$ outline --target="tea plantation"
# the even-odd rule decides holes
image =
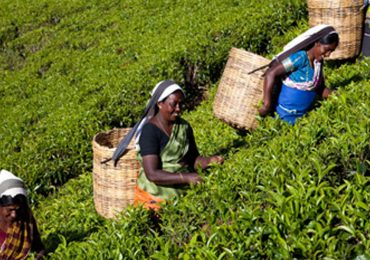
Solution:
[[[24,179],[29,189],[32,206],[50,259],[271,259],[317,259],[367,259],[370,246],[370,137],[370,60],[360,57],[352,60],[327,62],[325,69],[327,85],[337,90],[328,100],[319,102],[317,107],[292,127],[275,118],[260,119],[260,126],[253,132],[237,131],[212,116],[213,101],[229,50],[235,46],[270,58],[281,50],[284,44],[308,28],[306,4],[301,0],[267,1],[248,1],[144,0],[102,1],[60,0],[18,1],[2,0],[0,7],[0,92],[2,123],[0,127],[0,167],[12,171]],[[96,213],[93,202],[92,175],[92,138],[96,133],[116,127],[131,127],[138,119],[153,87],[157,82],[170,77],[186,88],[188,103],[187,111],[183,115],[193,126],[198,147],[202,154],[223,154],[226,159],[224,164],[202,172],[205,182],[193,187],[186,196],[171,201],[159,212],[161,223],[156,223],[149,212],[141,208],[130,207],[116,220],[106,220]]]

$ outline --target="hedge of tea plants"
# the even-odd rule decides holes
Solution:
[[[91,140],[97,132],[117,127],[131,126],[139,117],[150,91],[157,82],[166,78],[172,78],[184,86],[189,94],[190,108],[199,103],[195,97],[200,97],[210,84],[218,80],[231,47],[238,46],[262,54],[269,51],[271,37],[282,34],[306,15],[305,3],[297,0],[287,0],[283,2],[265,3],[255,0],[247,2],[243,1],[164,1],[160,0],[146,1],[141,0],[129,1],[16,1],[4,0],[1,5],[0,50],[0,96],[2,107],[0,114],[2,121],[0,128],[0,167],[9,169],[23,178],[29,186],[32,197],[50,194],[69,179],[91,169]]]
[[[94,210],[91,173],[86,173],[64,185],[58,194],[46,199],[35,209],[43,234],[43,239],[49,250],[51,259],[83,259],[87,257],[93,259],[148,258],[157,259],[185,259],[204,258],[208,259],[283,258],[304,258],[352,259],[356,257],[365,257],[369,247],[369,206],[370,192],[369,188],[370,158],[369,135],[370,119],[370,80],[367,71],[370,64],[369,59],[350,64],[332,65],[326,70],[328,85],[338,89],[335,94],[292,127],[277,119],[267,118],[261,121],[258,129],[250,133],[241,133],[214,118],[212,114],[212,101],[218,85],[212,86],[207,101],[183,116],[193,125],[198,145],[203,154],[221,153],[226,157],[225,164],[203,172],[205,182],[201,185],[193,187],[186,196],[170,202],[159,213],[162,222],[158,224],[150,213],[140,208],[129,208],[116,220],[104,220]]]
[[[0,153],[0,167],[12,170],[25,179],[34,200],[34,211],[50,259],[143,259],[199,259],[324,258],[331,259],[366,258],[369,246],[369,217],[370,119],[370,76],[368,59],[327,63],[325,70],[328,85],[338,91],[292,127],[274,117],[261,120],[258,129],[248,133],[237,131],[212,116],[212,103],[230,46],[242,47],[270,58],[281,49],[282,45],[307,28],[305,4],[300,1],[288,1],[261,3],[257,1],[214,1],[210,3],[195,1],[170,2],[157,0],[120,2],[44,1],[29,3],[6,1],[0,7],[3,17],[0,35],[2,67],[0,98],[5,107],[0,112],[4,122],[0,129],[0,141],[3,148]],[[171,201],[159,211],[160,221],[144,209],[130,207],[116,220],[105,220],[94,210],[91,171],[91,138],[97,132],[117,126],[124,127],[132,124],[138,117],[153,85],[162,78],[173,78],[184,85],[192,100],[201,95],[205,100],[183,115],[192,124],[200,151],[204,154],[220,153],[226,157],[225,164],[202,172],[204,183],[193,187],[186,196]]]

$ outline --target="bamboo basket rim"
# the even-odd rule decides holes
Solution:
[[[117,146],[110,147],[102,144],[99,142],[98,138],[102,136],[108,136],[113,133],[117,132],[121,133],[122,137],[125,137],[125,133],[126,134],[132,129],[129,127],[125,127],[127,128],[114,128],[110,130],[105,131],[95,134],[92,141],[94,146],[96,146],[99,150],[103,150],[108,152],[113,152],[116,150]],[[127,147],[127,150],[135,149],[135,144],[134,146],[133,141],[132,139]]]
[[[358,7],[362,9],[365,5],[363,0],[335,0],[331,1],[325,0],[327,1],[319,0],[307,0],[308,9],[309,8],[315,8],[319,9],[332,8],[341,8]]]

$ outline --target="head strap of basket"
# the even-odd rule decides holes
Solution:
[[[318,41],[325,36],[329,34],[337,33],[333,27],[325,24],[321,24],[313,27],[309,29],[292,40],[284,46],[283,51],[276,55],[269,64],[263,66],[255,69],[249,72],[248,75],[256,71],[269,67],[273,66],[276,62],[280,62],[288,57],[292,54],[298,51],[306,48],[312,44]]]
[[[114,165],[115,167],[120,157],[123,156],[130,142],[136,133],[137,141],[139,137],[143,126],[154,114],[156,103],[164,100],[164,99],[174,92],[178,90],[184,92],[180,86],[176,84],[173,80],[165,80],[158,83],[154,88],[151,94],[151,98],[148,103],[143,114],[140,119],[129,132],[121,141],[113,154],[112,158],[104,161],[102,163],[108,162],[110,160],[114,160]]]

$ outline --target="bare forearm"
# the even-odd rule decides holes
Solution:
[[[200,176],[196,173],[172,173],[162,170],[156,170],[146,175],[148,179],[158,185],[178,185],[196,183],[200,181]]]
[[[270,68],[266,73],[264,78],[263,95],[263,106],[259,109],[259,113],[261,116],[265,116],[270,112],[272,104],[272,97],[274,86],[278,78],[285,73],[285,70],[282,64],[277,64],[277,65]]]
[[[270,74],[265,77],[263,95],[263,104],[265,108],[269,109],[271,105],[272,95],[273,87],[275,80],[274,76],[271,74]]]
[[[34,229],[34,235],[32,245],[32,251],[36,252],[36,254],[37,254],[35,258],[38,259],[43,259],[45,255],[45,249],[43,244],[41,238],[37,225],[35,218],[34,218],[32,214],[32,221]]]

